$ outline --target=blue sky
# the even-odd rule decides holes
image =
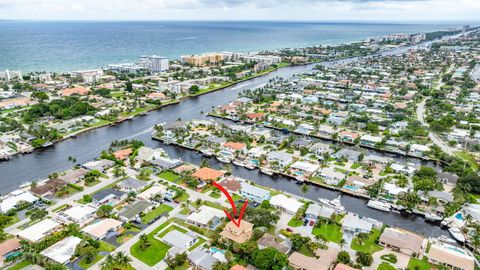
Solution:
[[[331,0],[188,0],[44,0],[0,0],[0,19],[60,20],[304,20],[327,21],[386,21],[407,22],[480,21],[480,0]]]

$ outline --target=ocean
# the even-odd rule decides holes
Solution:
[[[219,51],[231,51],[246,52],[293,47],[301,47],[315,45],[357,41],[370,37],[377,37],[394,33],[417,33],[443,29],[460,25],[444,24],[407,24],[296,22],[236,21],[154,21],[150,22],[46,21],[0,21],[0,70],[43,71],[69,71],[102,67],[114,63],[135,62],[141,54],[154,54],[177,59],[180,55]]]

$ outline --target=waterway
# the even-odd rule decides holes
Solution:
[[[27,154],[17,156],[8,161],[0,162],[0,190],[3,194],[16,188],[23,182],[46,178],[51,172],[66,170],[75,165],[67,159],[71,156],[76,158],[76,163],[82,163],[95,158],[115,140],[130,139],[142,140],[149,147],[164,147],[170,155],[195,164],[200,164],[202,156],[194,152],[170,145],[166,146],[151,139],[152,125],[164,122],[171,122],[179,119],[184,120],[206,118],[205,114],[210,111],[213,107],[227,103],[236,98],[239,93],[245,89],[257,87],[264,85],[272,78],[279,77],[288,78],[292,76],[312,69],[316,65],[314,64],[299,66],[292,66],[279,69],[267,75],[237,84],[219,91],[196,97],[184,99],[178,104],[165,107],[156,111],[150,112],[147,116],[137,117],[130,121],[126,121],[113,127],[104,127],[80,134],[75,138],[60,142],[52,147]],[[446,231],[435,225],[427,223],[420,217],[413,215],[404,216],[392,213],[386,213],[371,209],[366,206],[366,201],[355,197],[343,196],[343,203],[346,209],[357,214],[374,218],[393,226],[398,226],[428,236],[448,235]],[[254,181],[259,184],[315,200],[319,197],[331,199],[337,197],[340,193],[312,186],[307,193],[302,193],[300,186],[293,181],[283,177],[262,175],[255,171],[250,171],[243,168],[233,168],[233,174]],[[404,48],[383,54],[393,54],[403,52],[409,48]],[[212,166],[217,167],[224,165],[211,160]],[[323,65],[330,65],[334,62],[324,62]],[[355,59],[349,59],[344,61],[352,61]]]

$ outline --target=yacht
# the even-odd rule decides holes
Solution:
[[[218,156],[215,158],[221,162],[226,163],[230,163],[231,161],[231,160],[223,156]]]
[[[466,242],[465,241],[465,238],[460,229],[456,226],[453,226],[448,229],[453,238],[462,243]]]
[[[206,149],[201,149],[200,151],[204,156],[209,157],[213,155],[213,154],[210,150]]]
[[[390,212],[391,205],[388,203],[376,200],[369,200],[367,204],[368,207],[376,209],[382,211],[386,212]]]
[[[267,175],[271,175],[269,176],[273,175],[273,171],[271,169],[264,167],[260,169],[261,172]]]
[[[236,159],[234,161],[233,159],[233,164],[237,166],[242,166],[243,167],[244,166],[243,162],[240,161]]]
[[[246,163],[245,164],[245,168],[249,169],[250,170],[256,169],[255,168],[255,167],[252,163],[248,162]]]
[[[330,207],[334,209],[339,213],[345,213],[345,209],[341,204],[341,195],[340,195],[335,199],[331,200],[320,198],[318,199],[321,204],[325,206]]]
[[[426,213],[425,215],[425,219],[429,221],[440,221],[444,219],[440,216],[433,213]]]

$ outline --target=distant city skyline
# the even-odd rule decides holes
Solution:
[[[391,22],[479,22],[480,1],[472,0],[459,0],[455,1],[441,0],[300,0],[219,0],[174,0],[78,0],[74,2],[61,0],[0,0],[0,19],[23,20],[275,20],[298,21],[302,20],[321,21],[333,21],[370,22],[374,21]]]

